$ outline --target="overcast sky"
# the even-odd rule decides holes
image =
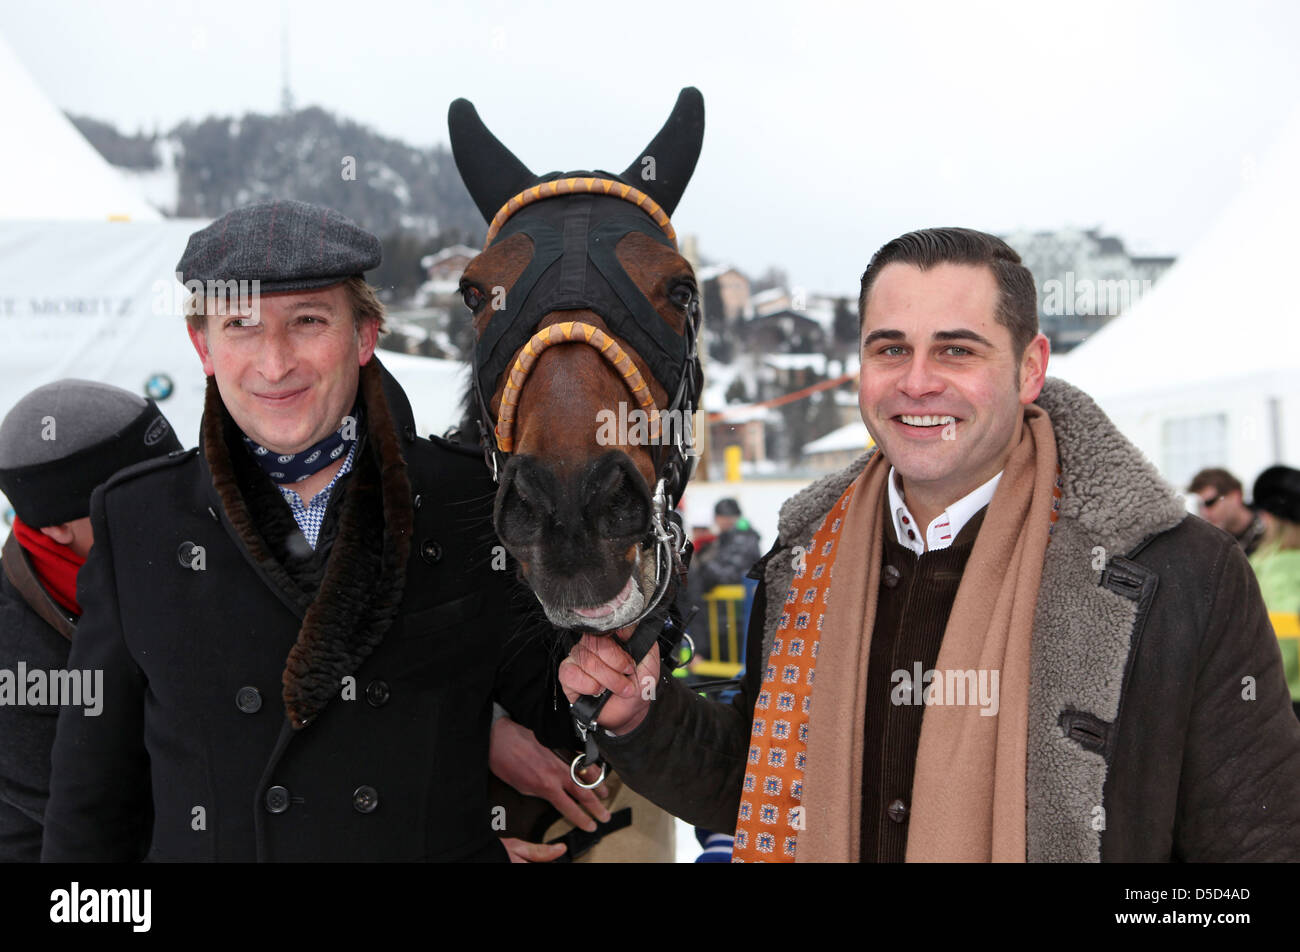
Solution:
[[[298,105],[316,104],[416,145],[446,140],[446,105],[459,95],[473,99],[488,125],[533,171],[597,167],[618,171],[634,159],[666,117],[680,86],[697,85],[706,97],[706,134],[698,171],[673,219],[679,232],[698,234],[702,253],[756,273],[772,263],[786,267],[794,284],[852,294],[871,251],[899,232],[954,223],[992,231],[1100,225],[1142,254],[1182,253],[1208,229],[1300,103],[1300,3],[819,3],[808,0],[778,4],[445,2],[286,0],[290,83]],[[112,121],[129,131],[169,127],[182,119],[278,110],[281,84],[281,5],[275,0],[116,0],[110,3],[0,0],[0,31],[50,99],[64,109]]]

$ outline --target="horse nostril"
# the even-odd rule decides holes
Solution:
[[[602,537],[612,539],[638,538],[648,530],[649,518],[649,499],[643,482],[629,464],[607,458],[596,465],[602,467],[591,493],[589,513],[595,528]]]
[[[536,476],[527,467],[516,466],[504,474],[497,501],[495,521],[498,533],[507,544],[528,544],[536,541],[543,527],[553,519],[556,504],[553,492],[549,491],[548,480],[542,476]]]
[[[516,472],[510,487],[520,504],[540,516],[544,516],[552,514],[555,508],[554,501],[543,485],[534,480],[527,471],[522,469]]]
[[[601,476],[595,491],[595,498],[599,499],[614,493],[626,490],[626,475],[620,467],[614,466],[607,469]]]

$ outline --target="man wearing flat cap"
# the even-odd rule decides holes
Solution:
[[[380,263],[379,241],[331,209],[281,200],[235,210],[192,236],[177,269],[184,284],[203,287],[185,320],[209,383],[198,449],[120,475],[95,494],[90,513],[97,542],[79,583],[85,614],[69,663],[105,671],[104,711],[97,719],[60,715],[43,854],[44,860],[330,861],[506,859],[488,799],[488,740],[493,697],[553,746],[572,741],[567,712],[551,695],[548,627],[535,625],[530,598],[508,570],[493,571],[492,483],[478,451],[416,435],[409,401],[373,355],[384,312],[362,274]]]
[[[99,701],[90,683],[65,675],[71,643],[81,612],[76,589],[78,573],[94,543],[88,516],[93,489],[122,468],[182,449],[169,423],[152,401],[107,384],[68,379],[41,386],[18,401],[0,423],[0,487],[16,513],[0,557],[0,862],[34,862],[40,858],[44,810],[48,796],[51,750],[60,706],[74,706],[79,716],[96,716]]]

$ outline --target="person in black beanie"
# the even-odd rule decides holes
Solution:
[[[16,513],[0,557],[0,862],[39,861],[50,774],[50,757],[60,705],[69,704],[82,716],[94,716],[101,698],[94,696],[93,681],[75,698],[61,691],[81,676],[54,676],[65,671],[80,612],[76,589],[78,573],[94,543],[89,517],[92,490],[120,470],[181,449],[172,427],[153,401],[104,383],[67,379],[42,386],[21,398],[0,423],[0,487]]]
[[[1257,476],[1253,489],[1254,506],[1262,513],[1266,526],[1257,549],[1249,558],[1269,612],[1290,615],[1300,613],[1300,470],[1276,464]],[[1300,718],[1300,645],[1295,637],[1280,637],[1279,642],[1285,673],[1295,712]]]
[[[79,588],[85,613],[69,664],[104,671],[106,695],[102,717],[59,716],[43,861],[426,861],[554,859],[559,848],[502,843],[487,791],[491,704],[495,698],[550,747],[574,743],[568,711],[554,702],[549,640],[554,633],[502,557],[491,524],[492,478],[478,449],[418,436],[407,396],[374,355],[385,312],[363,275],[381,261],[379,240],[329,208],[280,200],[236,209],[192,235],[176,271],[192,295],[187,330],[208,379],[200,447],[110,480],[91,501],[96,540]]]

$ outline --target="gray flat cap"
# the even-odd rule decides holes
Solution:
[[[0,489],[8,497],[20,519],[34,528],[59,524],[87,516],[92,490],[122,468],[182,448],[171,426],[154,402],[114,386],[92,381],[66,379],[39,387],[20,399],[0,423]]]
[[[329,286],[377,267],[382,259],[380,240],[332,209],[297,201],[286,200],[260,203],[233,210],[191,236],[177,267],[182,283],[193,281],[259,281],[261,293],[299,291]]]

